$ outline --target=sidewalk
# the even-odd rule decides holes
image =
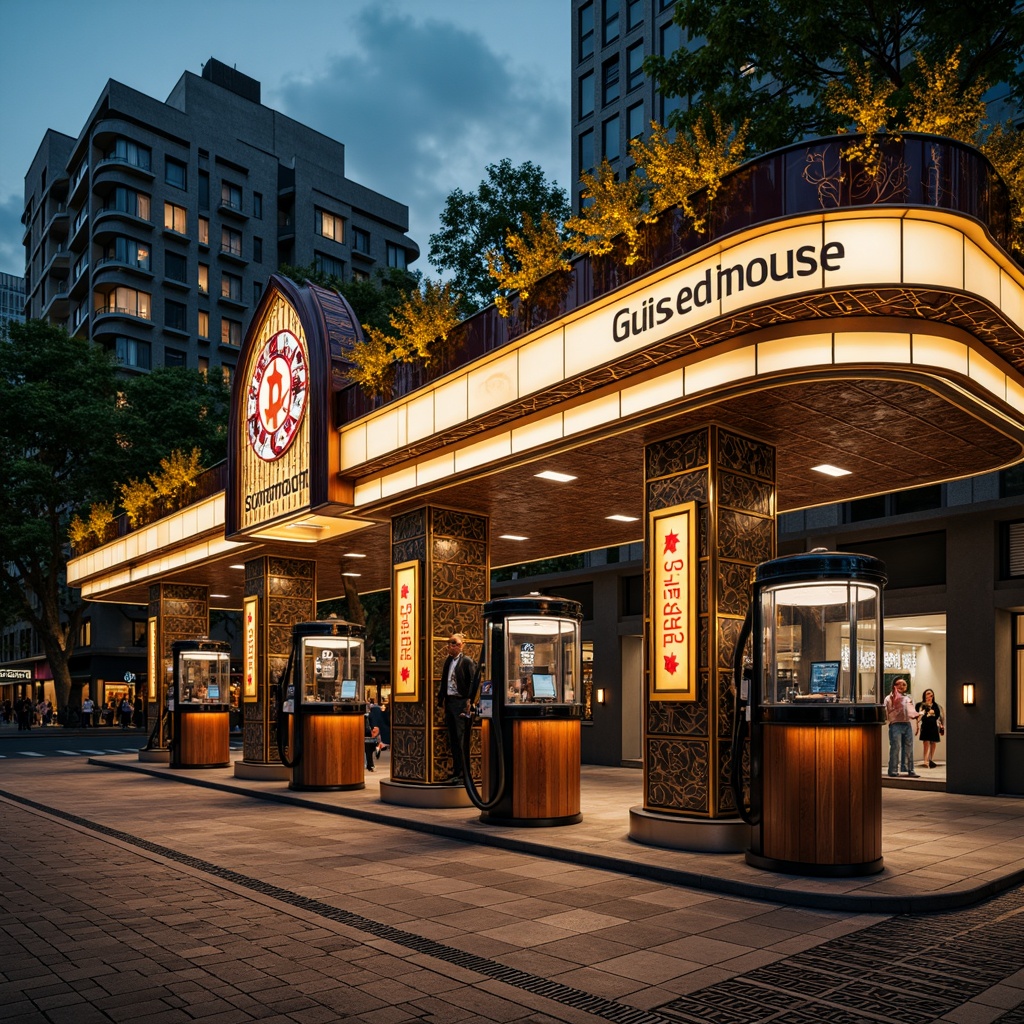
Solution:
[[[90,757],[91,765],[143,774],[180,784],[210,788],[248,800],[273,801],[318,812],[343,816],[610,871],[754,900],[857,913],[922,913],[968,906],[1024,882],[1024,799],[953,795],[921,789],[883,788],[883,871],[877,875],[848,879],[809,878],[762,871],[746,864],[741,854],[690,853],[641,845],[628,838],[629,808],[642,805],[642,776],[638,770],[583,765],[581,793],[583,822],[561,828],[515,828],[481,824],[475,808],[419,809],[381,803],[379,781],[389,775],[386,755],[367,776],[364,791],[318,793],[290,791],[286,783],[235,779],[231,769],[182,770],[138,761],[136,754]]]

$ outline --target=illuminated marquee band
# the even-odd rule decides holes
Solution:
[[[671,320],[674,315],[685,316],[695,309],[718,302],[749,289],[755,289],[770,281],[779,282],[801,277],[811,277],[821,271],[830,272],[839,271],[846,251],[841,242],[830,242],[821,247],[820,260],[815,245],[804,245],[781,253],[773,252],[767,257],[757,256],[746,262],[724,267],[720,264],[706,269],[700,278],[679,288],[674,296],[648,296],[641,300],[639,309],[627,306],[615,312],[612,324],[612,334],[614,342],[621,342]]]

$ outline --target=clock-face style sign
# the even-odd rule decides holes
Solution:
[[[308,390],[307,364],[300,342],[290,331],[282,330],[268,339],[255,361],[246,396],[246,417],[248,441],[255,454],[264,461],[274,461],[285,453],[297,434],[306,405]]]

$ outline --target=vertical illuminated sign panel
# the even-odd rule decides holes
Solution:
[[[419,593],[419,561],[412,561],[393,566],[393,628],[394,666],[392,676],[392,697],[397,701],[418,701],[419,659],[419,628],[418,615]]]
[[[148,701],[157,701],[157,683],[160,659],[157,647],[157,617],[149,617],[147,625],[147,660],[148,682]]]
[[[244,634],[243,651],[243,701],[254,701],[258,700],[257,675],[258,628],[258,597],[254,596],[244,598],[243,613]]]
[[[651,643],[650,672],[650,699],[697,701],[696,628],[696,595],[697,519],[695,503],[689,502],[652,513],[650,525],[650,631]]]

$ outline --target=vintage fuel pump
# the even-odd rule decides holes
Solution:
[[[480,821],[504,825],[531,826],[569,825],[580,821],[580,733],[582,714],[581,606],[577,601],[535,595],[489,601],[484,607],[485,635],[478,709],[482,720],[482,793],[478,793],[468,772],[465,781],[470,800],[481,810]],[[464,763],[469,764],[469,738],[471,730],[467,730]]]
[[[754,572],[751,604],[734,655],[735,697],[731,776],[735,801],[745,822],[753,826],[747,863],[770,870],[823,876],[854,876],[881,871],[881,745],[883,657],[882,592],[886,579],[884,564],[871,556],[818,550],[761,563]],[[749,803],[744,798],[743,750],[747,751]],[[743,650],[752,639],[752,666],[745,672]]]
[[[169,749],[169,766],[173,768],[214,768],[230,766],[230,646],[226,643],[203,638],[172,642],[173,678],[167,701],[171,725]]]
[[[278,709],[277,724],[278,750],[283,764],[293,770],[289,788],[299,790],[348,790],[364,788],[364,717],[366,709],[364,697],[364,657],[365,627],[342,620],[298,623],[292,629],[292,647],[287,665],[278,685]]]

